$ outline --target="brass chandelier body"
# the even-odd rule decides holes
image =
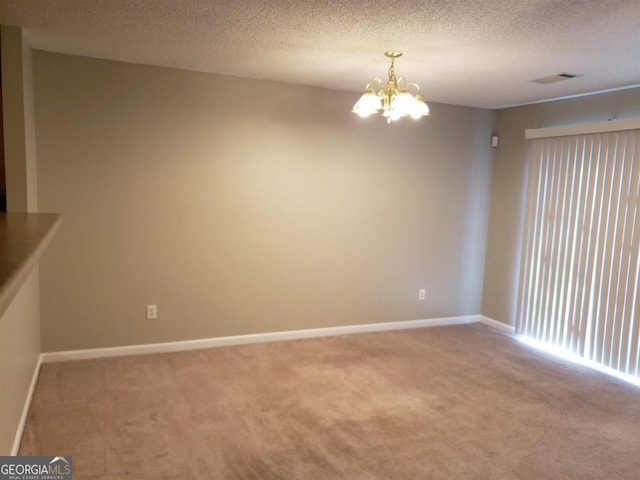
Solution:
[[[415,83],[408,83],[404,77],[397,78],[394,69],[394,60],[402,55],[402,51],[390,50],[384,53],[386,57],[391,58],[391,65],[388,71],[388,80],[384,86],[381,79],[374,77],[367,85],[363,94],[354,106],[352,111],[362,117],[366,117],[382,110],[382,116],[390,123],[400,118],[408,116],[414,119],[429,115],[429,109],[420,94],[420,87]],[[409,88],[413,88],[417,91],[415,96],[409,92]]]

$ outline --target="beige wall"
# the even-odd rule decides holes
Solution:
[[[640,88],[626,90],[501,110],[497,112],[496,132],[500,137],[500,145],[494,157],[490,215],[482,308],[482,314],[499,321],[513,325],[515,321],[524,200],[526,187],[525,183],[527,168],[527,143],[524,138],[524,129],[600,121],[616,118],[626,118],[640,116]]]
[[[39,276],[37,266],[29,275],[5,312],[0,318],[0,385],[2,385],[2,395],[0,395],[0,455],[8,455],[12,453],[12,447],[28,393],[31,381],[40,352],[40,321],[38,297],[39,293]]]
[[[40,211],[63,213],[65,221],[41,266],[43,350],[48,351],[146,343],[285,330],[475,314],[480,311],[492,151],[487,144],[495,113],[490,111],[433,104],[431,118],[388,126],[379,117],[362,121],[349,112],[357,94],[76,57],[37,51],[33,53]],[[158,303],[159,319],[145,320],[145,305]],[[418,288],[427,288],[427,301],[417,301]]]
[[[7,210],[14,212],[37,212],[36,163],[32,74],[32,51],[24,36],[22,28],[2,25],[1,30],[2,59],[3,113],[4,142],[7,197]]]

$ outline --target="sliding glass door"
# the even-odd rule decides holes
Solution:
[[[566,349],[585,358],[627,374],[638,376],[640,359],[639,329],[640,305],[640,258],[638,254],[640,233],[640,130],[532,139],[528,183],[524,238],[516,328],[519,334]]]

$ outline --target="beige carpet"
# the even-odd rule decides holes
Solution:
[[[479,325],[470,325],[344,336],[224,348],[179,353],[50,364],[43,365],[20,451],[22,455],[72,455],[76,479],[217,479],[347,479],[352,480],[499,479],[640,479],[640,390],[609,377],[538,354],[513,339]]]

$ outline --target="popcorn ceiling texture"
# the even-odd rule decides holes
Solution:
[[[439,0],[382,2],[357,0],[269,1],[240,0],[222,1],[186,0],[174,1],[132,0],[4,0],[0,5],[0,23],[23,26],[34,48],[64,53],[324,87],[359,92],[371,76],[385,76],[388,65],[382,51],[396,48],[406,53],[397,63],[397,72],[420,84],[428,101],[494,108],[640,83],[640,2],[636,0]],[[583,76],[552,86],[532,85],[529,80],[565,72]]]

